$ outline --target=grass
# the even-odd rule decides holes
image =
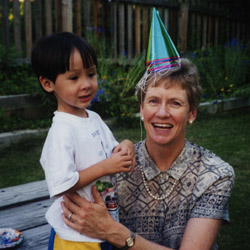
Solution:
[[[231,164],[234,168],[236,176],[233,192],[229,202],[231,223],[222,228],[221,235],[218,241],[221,250],[225,250],[250,249],[250,243],[249,239],[250,231],[249,227],[250,223],[250,217],[248,213],[250,210],[250,156],[249,152],[250,146],[250,108],[213,115],[207,115],[199,114],[197,119],[193,125],[187,129],[187,139],[209,149]],[[39,138],[31,138],[4,150],[0,150],[0,188],[38,180],[44,179],[44,175],[39,163],[41,149],[45,138],[40,136]],[[114,135],[119,141],[125,138],[129,138],[134,142],[141,140],[141,133],[138,119],[138,127],[134,128],[120,129],[114,128]]]

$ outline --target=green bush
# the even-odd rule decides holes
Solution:
[[[31,67],[29,62],[24,62],[20,60],[17,56],[14,48],[6,48],[0,45],[0,80],[1,84],[0,91],[0,95],[12,95],[39,92],[40,88],[36,78],[32,71]]]
[[[250,95],[250,74],[249,70],[250,64],[250,50],[249,46],[245,46],[233,39],[231,42],[223,46],[220,46],[204,49],[190,53],[186,55],[196,66],[198,70],[203,90],[203,100],[221,99],[229,97],[248,96]]]
[[[105,68],[98,69],[98,80],[99,88],[96,96],[93,101],[91,108],[99,113],[104,117],[115,117],[119,125],[125,124],[131,126],[135,120],[133,115],[139,111],[139,105],[136,99],[135,94],[135,87],[138,81],[139,81],[145,70],[144,61],[145,63],[145,55],[143,55],[135,58],[130,64],[123,65],[115,64],[106,65]]]

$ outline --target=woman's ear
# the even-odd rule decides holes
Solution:
[[[140,107],[140,117],[141,121],[144,121],[143,110],[143,108],[141,104]]]
[[[45,91],[50,93],[53,92],[54,92],[55,86],[55,84],[50,80],[45,77],[40,76],[39,79],[39,81],[42,87]]]
[[[188,123],[191,124],[195,121],[197,114],[197,109],[190,111],[189,114],[188,119]]]

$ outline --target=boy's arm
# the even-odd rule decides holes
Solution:
[[[69,192],[74,192],[84,187],[94,181],[103,176],[109,175],[121,172],[129,172],[132,170],[129,168],[132,164],[132,161],[130,156],[126,154],[123,153],[123,151],[119,151],[121,152],[113,153],[111,157],[103,160],[83,170],[79,170],[79,178],[76,184],[64,193]]]

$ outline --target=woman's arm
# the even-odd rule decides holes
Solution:
[[[130,237],[130,230],[120,223],[114,221],[111,217],[101,197],[95,187],[93,187],[93,196],[95,201],[93,204],[76,194],[72,194],[64,197],[64,202],[61,204],[64,212],[63,217],[64,222],[70,227],[79,232],[91,237],[107,240],[117,247],[123,247],[125,244],[125,240]],[[222,220],[198,218],[191,218],[188,223],[182,240],[180,250],[210,250],[216,239],[222,223]],[[149,241],[138,235],[136,235],[135,245],[130,250],[150,250],[154,249],[161,250],[165,249],[166,250],[171,248],[164,247]],[[70,220],[66,217],[71,213],[73,213]]]
[[[121,224],[113,220],[108,211],[104,203],[95,186],[93,188],[93,194],[95,202],[93,203],[90,202],[81,197],[76,193],[64,196],[64,202],[62,202],[62,207],[64,212],[63,217],[64,222],[70,227],[75,230],[90,237],[97,238],[108,241],[119,248],[123,247],[127,238],[131,236],[130,230]],[[158,245],[143,238],[138,235],[136,235],[135,245],[129,249],[134,250],[150,250],[154,249],[165,250],[170,249],[165,247]],[[69,221],[66,217],[71,213],[73,213]]]

